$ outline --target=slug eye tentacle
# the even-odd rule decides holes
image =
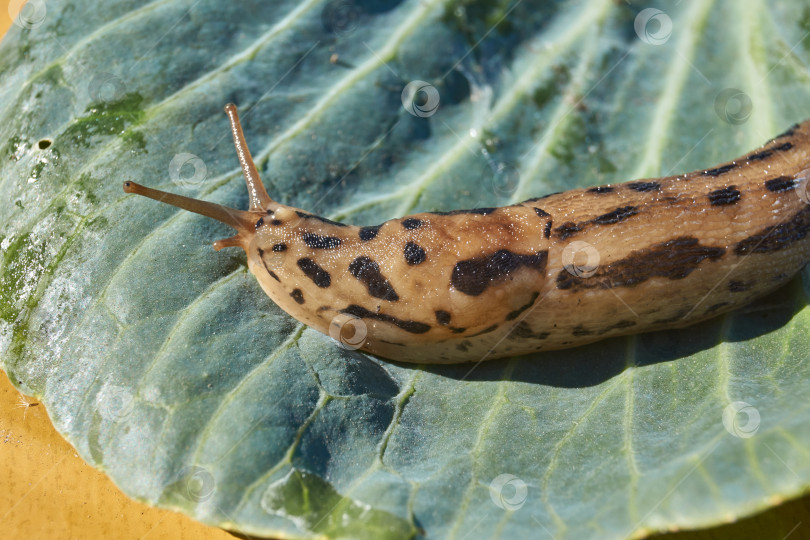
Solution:
[[[254,213],[235,209],[219,204],[187,197],[143,186],[134,182],[128,181],[123,183],[123,188],[126,193],[133,193],[217,220],[241,232],[251,228],[255,220]]]
[[[225,107],[225,111],[229,118],[234,144],[240,163],[246,183],[250,202],[249,211],[266,211],[270,205],[274,202],[268,194],[255,166],[243,133],[236,106],[232,103],[228,103]]]

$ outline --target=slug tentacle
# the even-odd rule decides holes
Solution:
[[[248,266],[265,292],[292,317],[351,346],[399,361],[445,363],[472,361],[575,346],[622,334],[690,325],[743,305],[787,282],[810,258],[810,206],[807,202],[807,175],[810,168],[810,121],[797,125],[759,149],[732,162],[678,176],[566,191],[505,207],[422,213],[363,227],[349,226],[273,201],[266,192],[245,143],[235,106],[225,106],[249,194],[249,210],[244,211],[126,183],[125,190],[216,219],[238,230],[235,236],[215,242],[214,248],[240,247],[246,251]],[[344,340],[342,330],[348,324],[356,336]]]
[[[246,182],[248,191],[250,204],[249,211],[266,211],[273,201],[269,196],[260,178],[251,155],[243,133],[236,106],[232,103],[225,105],[225,111],[228,116],[235,147]]]
[[[126,193],[133,193],[186,210],[215,219],[240,231],[250,227],[255,220],[252,213],[238,210],[215,203],[191,198],[143,186],[134,182],[128,181],[123,183],[123,188]]]

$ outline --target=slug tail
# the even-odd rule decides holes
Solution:
[[[269,196],[256,168],[245,139],[239,118],[236,105],[230,103],[225,106],[225,111],[229,118],[234,144],[240,163],[246,183],[250,202],[249,211],[266,211],[269,205],[274,202]]]
[[[191,198],[143,186],[134,182],[128,181],[123,183],[123,188],[126,193],[133,193],[217,220],[235,229],[241,233],[245,231],[250,231],[256,219],[254,215],[249,212],[238,210],[218,204]]]

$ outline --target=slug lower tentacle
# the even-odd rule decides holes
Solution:
[[[273,201],[264,189],[244,140],[235,105],[225,106],[249,192],[250,210],[242,211],[125,182],[123,189],[213,218],[238,230],[236,236],[214,243],[215,248],[238,246],[246,251],[248,266],[266,293],[292,317],[326,334],[340,332],[345,320],[361,320],[365,333],[356,343],[356,347],[395,361],[451,364],[576,346],[617,335],[689,325],[736,308],[776,288],[791,278],[810,259],[810,209],[805,188],[810,171],[810,121],[797,125],[760,148],[736,160],[712,168],[682,175],[567,191],[504,207],[423,213],[364,227],[346,225]]]

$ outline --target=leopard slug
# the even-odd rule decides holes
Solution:
[[[810,172],[810,120],[794,126],[760,148],[733,161],[688,174],[566,191],[504,207],[419,213],[372,226],[349,226],[271,200],[261,181],[246,144],[234,104],[225,106],[249,196],[249,210],[242,211],[125,182],[125,190],[221,221],[238,231],[235,236],[215,242],[213,248],[239,247],[245,250],[249,269],[272,300],[301,322],[333,337],[346,320],[360,321],[364,331],[355,347],[398,362],[455,363],[572,347],[613,336],[690,325],[736,308],[781,286],[810,259],[810,206],[805,185]]]

